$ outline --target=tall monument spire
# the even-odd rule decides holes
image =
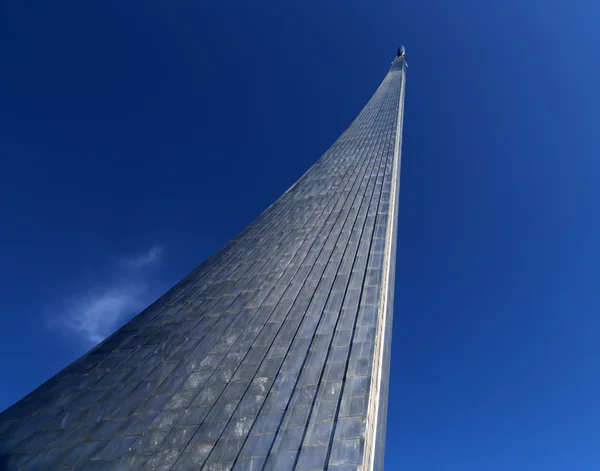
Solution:
[[[392,323],[403,110],[406,66],[404,48],[399,49],[390,69],[372,98],[344,133],[302,177],[250,225],[173,288],[103,342],[0,415],[0,465],[9,470],[49,469],[120,470],[378,470],[383,469]]]

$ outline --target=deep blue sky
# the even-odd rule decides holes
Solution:
[[[357,114],[381,81],[400,42],[407,46],[408,61],[391,386],[386,468],[419,471],[583,471],[600,469],[600,248],[598,131],[600,116],[597,18],[600,8],[595,0],[499,2],[427,0],[385,1],[155,1],[5,0],[0,7],[0,411],[81,355],[98,339],[190,271],[246,225],[288,187],[323,153]]]

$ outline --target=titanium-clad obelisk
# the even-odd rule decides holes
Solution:
[[[248,227],[153,304],[88,353],[0,415],[0,469],[13,470],[282,470],[379,470],[383,468],[391,340],[404,90],[406,65],[404,49],[400,48],[379,88],[349,128],[304,175]]]

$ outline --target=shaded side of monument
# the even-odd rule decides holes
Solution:
[[[0,415],[0,461],[5,470],[35,469],[152,470],[367,470],[383,468],[388,391],[403,108],[406,65],[404,51],[400,49],[390,69],[372,98],[346,131],[302,177],[248,227],[153,304],[88,353]]]

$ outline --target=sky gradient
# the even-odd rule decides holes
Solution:
[[[590,0],[481,2],[466,0],[460,6],[439,0],[405,1],[206,2],[190,1],[19,2],[10,0],[0,6],[0,411],[52,376],[165,291],[240,231],[281,194],[334,142],[366,103],[386,73],[398,45],[405,44],[408,58],[401,178],[397,272],[386,468],[416,471],[595,471],[600,468],[600,293],[600,250],[598,130],[600,115],[597,21],[600,7]]]

